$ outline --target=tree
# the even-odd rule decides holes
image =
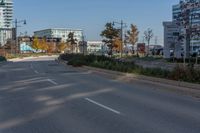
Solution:
[[[48,42],[47,46],[48,44],[48,51],[47,49],[48,53],[52,53],[55,52],[56,47],[55,46],[54,42]]]
[[[59,52],[63,52],[67,47],[66,43],[62,42],[61,43],[57,45],[57,48]]]
[[[68,35],[67,43],[69,43],[71,45],[72,49],[72,54],[74,51],[74,44],[76,47],[76,53],[77,51],[77,39],[74,38],[74,33],[72,32],[71,31]]]
[[[36,50],[36,51],[40,49],[40,45],[38,37],[34,37],[33,40],[31,47]]]
[[[139,33],[138,29],[136,25],[131,24],[130,28],[132,28],[127,32],[128,36],[128,42],[133,45],[133,48],[134,46],[138,41],[138,37]]]
[[[43,38],[40,42],[39,46],[42,51],[47,51],[48,50],[48,46],[46,42],[46,38]]]
[[[144,37],[148,44],[148,46],[147,57],[149,54],[149,48],[151,47],[149,47],[151,39],[153,38],[153,30],[149,28],[144,32]]]
[[[112,23],[107,23],[105,26],[105,28],[100,35],[104,38],[103,41],[108,47],[110,51],[109,52],[110,55],[112,55],[113,48],[115,47],[114,40],[115,42],[115,39],[119,38],[120,32],[120,30],[115,28],[114,28]]]
[[[113,50],[114,48],[117,52],[121,52],[121,50],[122,44],[121,46],[122,42],[120,38],[115,38],[113,44],[114,42],[114,46]]]

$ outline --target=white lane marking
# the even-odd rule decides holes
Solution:
[[[33,71],[37,74],[39,74],[39,72],[37,70]]]
[[[57,85],[59,84],[54,81],[50,79],[48,79],[46,80],[55,85]]]
[[[84,99],[92,103],[101,107],[110,111],[119,115],[122,114],[120,112],[109,107],[99,103],[95,101],[88,98],[86,98]]]

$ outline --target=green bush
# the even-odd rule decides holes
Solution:
[[[103,56],[87,55],[86,56],[79,54],[65,54],[60,56],[61,59],[66,60],[68,61],[68,65],[71,65],[77,67],[83,66],[83,65],[95,67],[105,69],[122,72],[140,74],[138,75],[143,75],[161,78],[171,79],[173,80],[190,82],[195,83],[200,83],[200,70],[195,70],[193,66],[194,65],[192,65],[185,67],[177,66],[173,71],[165,70],[164,70],[160,68],[144,68],[135,64],[134,62],[124,62],[116,59]]]
[[[183,81],[195,83],[200,83],[200,69],[193,69],[195,68],[191,65],[189,65],[185,67],[183,66],[177,66],[170,74],[170,78],[174,80]]]
[[[5,57],[1,56],[0,57],[0,62],[3,61],[7,61],[7,59]]]

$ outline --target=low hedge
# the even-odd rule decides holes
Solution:
[[[8,61],[7,60],[5,57],[1,56],[0,57],[0,62],[4,61]]]
[[[194,68],[192,65],[185,67],[181,66],[177,66],[173,71],[166,70],[159,68],[144,68],[135,64],[134,62],[124,62],[121,60],[113,58],[111,58],[103,56],[88,55],[84,56],[80,54],[64,54],[59,56],[63,60],[64,60],[68,61],[68,65],[71,65],[76,67],[80,67],[84,65],[89,66],[106,69],[116,71],[129,73],[133,73],[141,75],[151,76],[154,77],[163,78],[180,81],[190,82],[195,83],[199,83],[200,85],[200,68],[199,70],[195,69]]]

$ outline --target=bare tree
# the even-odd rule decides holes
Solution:
[[[148,44],[148,46],[147,57],[149,54],[149,48],[150,42],[154,35],[153,34],[153,30],[149,28],[144,32],[144,37]]]

